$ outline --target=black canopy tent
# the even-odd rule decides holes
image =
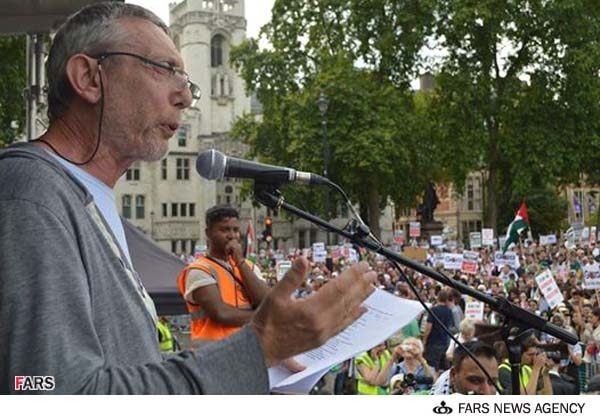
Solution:
[[[183,299],[178,290],[177,283],[177,277],[186,264],[177,257],[159,247],[132,224],[126,220],[122,219],[133,265],[141,278],[142,282],[150,294],[156,306],[159,315],[171,315],[186,314],[187,310]]]

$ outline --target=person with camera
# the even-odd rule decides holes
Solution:
[[[521,345],[522,352],[521,365],[519,372],[520,388],[519,394],[524,395],[552,395],[552,387],[549,375],[549,370],[546,366],[547,360],[547,355],[539,349],[539,345],[535,336],[531,335],[524,340]],[[510,363],[507,354],[499,366],[499,381],[503,394],[513,394],[512,385],[512,372]]]
[[[436,373],[433,368],[429,365],[423,356],[423,346],[422,342],[419,338],[409,337],[404,340],[400,346],[396,347],[393,356],[396,360],[391,368],[389,377],[390,387],[393,394],[410,394],[423,391],[429,391],[436,377]],[[394,388],[394,383],[399,383],[399,387]],[[398,362],[401,357],[402,361]]]
[[[357,394],[362,395],[385,395],[389,393],[388,387],[387,387],[389,372],[394,361],[397,355],[397,350],[395,349],[393,354],[387,349],[386,342],[384,341],[358,356],[354,360],[356,370],[357,388]]]

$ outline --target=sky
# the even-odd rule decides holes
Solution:
[[[274,0],[245,0],[245,11],[247,23],[247,37],[256,37],[261,26],[269,22],[271,14],[271,10]],[[126,3],[131,3],[143,6],[152,11],[164,20],[168,25],[169,21],[169,11],[168,4],[180,2],[182,0],[126,0]]]

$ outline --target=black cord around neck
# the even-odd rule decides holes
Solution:
[[[87,164],[93,160],[99,149],[101,138],[102,125],[104,109],[104,90],[103,86],[102,73],[100,64],[98,64],[98,69],[100,77],[101,95],[99,120],[98,125],[98,132],[97,139],[94,151],[88,159],[82,162],[77,162],[68,158],[62,154],[49,142],[45,139],[41,138],[31,141],[32,142],[40,142],[45,144],[57,155],[61,158],[68,162],[77,166],[82,166]]]

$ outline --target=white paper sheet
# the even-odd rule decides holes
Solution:
[[[419,302],[400,298],[383,290],[378,289],[363,303],[369,310],[364,315],[336,336],[332,338],[320,347],[296,356],[295,359],[307,367],[304,371],[293,374],[280,365],[269,369],[270,386],[273,392],[291,394],[307,394],[324,374],[334,366],[377,345],[406,325],[424,310]]]

